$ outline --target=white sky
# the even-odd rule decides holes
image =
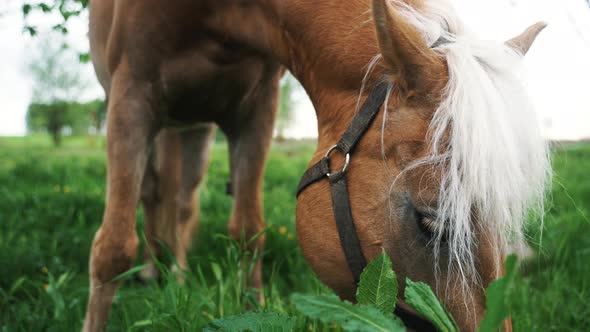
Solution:
[[[590,11],[582,0],[454,0],[455,5],[468,26],[483,38],[501,40],[509,39],[534,22],[542,20],[548,22],[549,26],[539,37],[525,60],[529,71],[529,90],[539,113],[546,136],[555,139],[577,139],[590,137]],[[21,33],[23,24],[20,10],[22,0],[0,0],[0,99],[2,103],[0,110],[0,135],[25,135],[25,115],[27,106],[30,101],[32,85],[25,64],[35,41]],[[302,137],[312,137],[317,135],[315,115],[307,97],[301,92],[298,96],[297,110],[293,127],[286,132],[287,136]],[[83,18],[74,20],[69,27],[68,42],[80,51],[87,50],[86,25]],[[82,99],[101,97],[102,91],[93,77],[91,66],[85,66],[84,73],[92,83]],[[50,25],[53,19],[44,17],[32,17],[33,21]]]

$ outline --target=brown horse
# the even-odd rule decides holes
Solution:
[[[198,218],[196,190],[207,164],[208,147],[215,123],[229,136],[231,181],[235,201],[228,227],[230,235],[238,239],[243,231],[248,239],[265,228],[262,210],[262,176],[276,113],[279,80],[285,67],[302,83],[316,108],[319,132],[318,148],[309,165],[318,161],[339,140],[357,112],[359,103],[384,79],[393,84],[382,111],[357,145],[347,171],[351,211],[363,256],[369,261],[383,250],[391,256],[402,287],[406,277],[426,282],[434,288],[463,331],[476,329],[485,309],[484,288],[502,273],[502,262],[511,243],[520,241],[522,221],[530,206],[541,199],[548,168],[546,152],[517,73],[522,57],[544,25],[538,23],[507,43],[482,42],[470,36],[445,1],[403,0],[256,0],[92,1],[90,5],[90,42],[95,71],[108,96],[108,189],[104,217],[93,243],[90,262],[90,296],[83,330],[96,332],[105,328],[111,303],[119,283],[108,282],[131,267],[137,255],[138,239],[135,229],[135,209],[141,198],[146,214],[146,236],[153,251],[159,239],[173,248],[181,268],[186,268],[185,252]],[[297,205],[297,234],[304,255],[320,279],[344,299],[354,299],[356,286],[339,240],[328,182],[318,181],[301,193]],[[258,259],[249,280],[250,286],[262,288],[261,263]],[[263,235],[252,242],[249,250],[262,252],[265,240]],[[155,270],[143,271],[144,277],[154,276]]]

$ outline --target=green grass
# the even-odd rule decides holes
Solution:
[[[105,182],[103,140],[84,138],[66,139],[62,148],[54,149],[46,138],[37,136],[24,138],[0,138],[0,331],[71,331],[80,329],[87,299],[87,260],[92,237],[99,224],[104,206]],[[254,293],[244,288],[237,271],[241,255],[235,244],[226,237],[226,224],[232,200],[224,193],[228,177],[227,150],[224,144],[216,144],[213,150],[212,164],[201,194],[201,226],[189,256],[191,271],[185,285],[179,285],[172,274],[166,273],[163,282],[143,285],[132,278],[125,282],[115,300],[108,330],[190,331],[199,330],[213,319],[243,312],[244,304],[251,302]],[[558,149],[554,154],[556,181],[542,232],[531,225],[529,233],[533,247],[541,253],[524,267],[514,299],[514,323],[516,331],[585,331],[590,329],[590,186],[587,173],[590,169],[590,145],[574,145]],[[330,326],[308,320],[297,314],[289,300],[291,293],[325,294],[330,292],[316,278],[305,262],[297,245],[294,226],[295,206],[294,190],[314,148],[310,144],[287,142],[273,147],[265,179],[265,214],[267,222],[267,248],[264,259],[266,309],[297,316],[296,330],[331,330]],[[138,229],[143,222],[141,211],[138,216]]]
[[[524,267],[525,276],[517,289],[515,327],[519,331],[590,331],[590,325],[590,154],[590,145],[586,143],[560,147],[553,155],[554,177],[552,194],[547,203],[547,212],[542,230],[537,224],[530,228],[529,233],[533,247],[540,253],[535,259]]]

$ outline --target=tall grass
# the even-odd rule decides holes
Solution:
[[[81,328],[88,292],[87,262],[92,237],[100,222],[104,206],[105,184],[105,160],[102,141],[82,139],[66,140],[63,148],[53,149],[46,138],[0,139],[0,331],[73,331]],[[238,271],[241,254],[238,246],[225,235],[232,199],[225,194],[225,184],[228,178],[227,151],[225,144],[215,144],[209,176],[201,188],[201,224],[189,257],[190,272],[183,285],[162,265],[163,281],[143,284],[131,277],[126,280],[114,301],[108,330],[197,331],[214,319],[241,313],[246,303],[253,303],[253,291],[245,288]],[[516,331],[582,331],[590,329],[590,203],[590,144],[559,148],[554,154],[556,182],[542,234],[534,224],[528,232],[533,247],[541,253],[524,267],[524,275],[518,278],[513,319]],[[260,309],[281,312],[297,317],[296,330],[333,330],[332,326],[309,320],[298,314],[288,299],[292,293],[322,294],[331,293],[317,279],[304,261],[296,242],[294,221],[295,209],[294,189],[313,151],[312,144],[288,142],[273,147],[265,179],[265,214],[267,222],[267,249],[264,255],[265,307]],[[139,210],[138,229],[141,235],[143,218]]]

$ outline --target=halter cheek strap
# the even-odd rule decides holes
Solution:
[[[310,185],[327,177],[329,181],[332,195],[332,205],[341,244],[343,250],[355,283],[360,282],[360,276],[367,263],[361,249],[351,210],[347,185],[346,171],[350,163],[350,156],[354,148],[371,125],[386,97],[388,92],[392,87],[391,83],[385,81],[379,83],[371,93],[337,144],[332,147],[320,161],[309,168],[301,179],[297,191],[297,197]],[[345,157],[345,164],[341,170],[333,173],[330,170],[330,157],[338,149]]]

